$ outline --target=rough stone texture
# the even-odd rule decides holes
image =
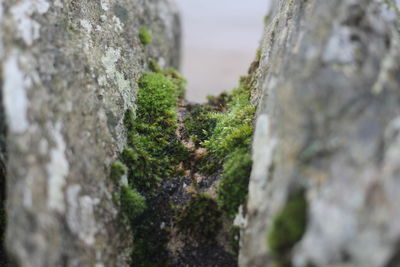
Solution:
[[[309,205],[307,229],[301,241],[296,244],[291,255],[294,266],[369,266],[400,266],[400,193],[400,24],[400,1],[346,0],[281,0],[275,2],[262,41],[262,56],[254,98],[259,103],[258,118],[254,141],[254,160],[246,219],[242,222],[243,228],[240,257],[240,266],[269,266],[273,257],[267,245],[266,237],[274,217],[285,203],[289,192],[298,187],[304,187]]]
[[[128,229],[122,224],[112,197],[115,190],[107,178],[110,164],[117,156],[125,141],[125,135],[121,120],[126,109],[133,109],[138,78],[146,68],[148,57],[154,58],[163,66],[178,66],[180,29],[178,16],[173,2],[166,0],[9,0],[0,2],[0,49],[2,92],[2,102],[7,121],[7,138],[5,142],[8,151],[7,174],[7,209],[8,213],[7,248],[20,266],[124,266],[128,260],[131,238]],[[146,47],[139,43],[138,32],[141,27],[147,27],[152,33],[154,42]]]

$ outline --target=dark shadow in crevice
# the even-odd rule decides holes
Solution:
[[[0,266],[10,266],[8,257],[5,246],[6,217],[6,205],[5,207],[6,199],[6,180],[7,170],[6,166],[7,158],[6,138],[7,134],[7,130],[5,114],[3,106],[3,95],[2,88],[0,88]],[[1,80],[0,80],[0,84],[3,84]],[[0,70],[0,77],[2,76]]]

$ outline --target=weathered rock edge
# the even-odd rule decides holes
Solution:
[[[259,103],[258,116],[253,149],[254,164],[249,189],[249,201],[241,239],[240,266],[267,266],[277,258],[271,253],[267,243],[267,234],[271,229],[271,222],[284,205],[290,192],[295,187],[305,187],[309,207],[307,228],[303,237],[294,247],[290,256],[294,266],[373,266],[399,266],[400,216],[399,200],[400,130],[400,66],[399,1],[345,0],[326,1],[322,0],[282,0],[274,2],[261,44],[262,54],[254,100]]]
[[[6,243],[7,248],[19,266],[124,266],[128,263],[131,238],[127,229],[120,221],[117,209],[112,200],[114,188],[107,178],[110,164],[126,141],[122,118],[126,109],[135,109],[134,104],[138,78],[145,69],[149,58],[155,59],[163,66],[178,67],[180,30],[178,14],[172,1],[165,0],[159,1],[121,0],[81,1],[11,0],[0,3],[0,51],[2,91],[2,102],[7,121],[7,136],[4,143],[7,148],[7,219],[8,223]],[[153,43],[145,46],[140,43],[138,34],[141,27],[147,28],[152,34]]]

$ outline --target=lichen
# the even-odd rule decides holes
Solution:
[[[151,43],[152,43],[152,36],[148,29],[143,27],[139,30],[139,37],[140,41],[143,45],[147,45]]]

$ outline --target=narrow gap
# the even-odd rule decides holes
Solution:
[[[122,152],[118,161],[111,165],[111,176],[116,186],[120,188],[120,194],[114,199],[121,209],[124,223],[130,225],[133,239],[131,266],[226,266],[233,267],[238,265],[239,239],[239,228],[233,223],[241,205],[246,203],[252,162],[251,157],[251,146],[254,127],[254,118],[256,107],[250,102],[256,79],[255,75],[262,53],[254,48],[255,59],[247,64],[250,68],[245,76],[241,77],[238,85],[230,92],[219,91],[217,96],[208,96],[205,103],[196,103],[189,100],[203,101],[201,97],[195,99],[188,93],[186,79],[174,69],[162,69],[155,59],[148,59],[147,72],[142,74],[136,98],[136,110],[126,110],[124,121],[127,133],[127,146]],[[140,31],[139,37],[144,47],[152,43],[151,32],[144,27]],[[260,36],[263,19],[260,15]],[[230,62],[231,65],[242,64]]]
[[[250,99],[255,79],[254,73],[258,66],[260,57],[258,52],[249,73],[241,78],[239,86],[231,92],[208,98],[208,102],[204,104],[189,103],[184,97],[186,86],[186,80],[174,69],[161,69],[155,60],[149,59],[149,72],[143,73],[139,83],[135,112],[127,110],[124,120],[127,131],[127,146],[121,154],[120,160],[111,165],[111,176],[116,184],[121,187],[120,196],[116,200],[124,214],[124,221],[131,226],[133,237],[132,266],[237,266],[239,231],[233,222],[240,205],[244,204],[247,198],[247,191],[252,162],[251,157],[251,146],[255,108]]]
[[[5,114],[2,103],[3,103],[2,91],[0,87],[0,266],[9,266],[9,263],[5,245],[6,217],[6,177],[7,173],[6,164],[7,157],[6,142],[6,136],[7,130],[5,122]],[[4,77],[1,74],[0,77]],[[2,84],[1,80],[0,84]]]

